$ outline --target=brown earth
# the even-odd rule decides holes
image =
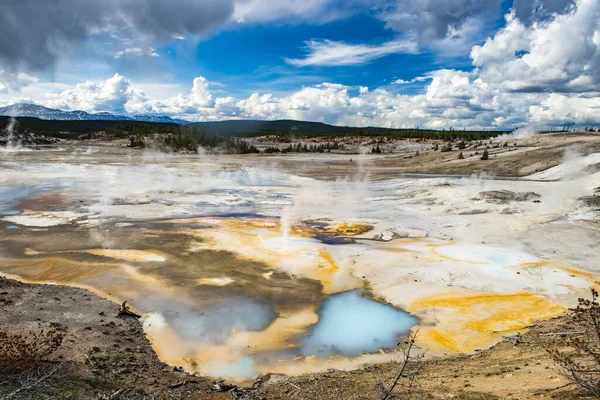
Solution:
[[[119,305],[85,290],[63,286],[26,284],[0,277],[0,330],[11,333],[33,331],[52,326],[66,332],[63,346],[45,362],[49,366],[60,366],[56,373],[41,385],[19,393],[17,399],[89,399],[108,398],[117,392],[115,399],[229,399],[236,398],[232,392],[221,393],[211,390],[212,379],[187,375],[159,361],[138,320],[134,318],[118,316]],[[569,316],[535,324],[517,340],[509,338],[491,349],[468,355],[422,361],[422,369],[417,382],[408,393],[403,387],[395,398],[410,399],[536,399],[540,398],[563,399],[584,399],[586,395],[578,391],[561,376],[547,349],[561,347],[561,339],[553,333],[573,330]],[[390,385],[401,367],[399,362],[369,366],[356,371],[334,371],[297,377],[265,376],[259,388],[242,392],[246,399],[381,399],[381,384]],[[21,384],[10,376],[0,377],[0,399],[19,388]]]

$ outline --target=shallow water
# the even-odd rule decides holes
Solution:
[[[334,295],[326,299],[319,313],[320,319],[307,339],[303,341],[302,354],[307,355],[315,354],[321,356],[328,356],[336,354],[347,356],[357,356],[364,353],[372,353],[382,349],[392,349],[397,346],[398,338],[408,332],[417,322],[416,318],[407,313],[385,304],[379,303],[369,298],[361,291],[356,290]]]

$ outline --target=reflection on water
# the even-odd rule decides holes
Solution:
[[[416,324],[416,319],[409,314],[388,305],[379,303],[364,296],[361,291],[350,291],[329,297],[325,302],[320,313],[320,319],[310,336],[304,341],[302,351],[304,355],[318,354],[320,356],[329,356],[335,354],[354,356],[383,349],[390,349],[395,347],[399,336],[408,332],[410,328]]]
[[[42,184],[44,185],[26,186],[17,185],[11,186],[0,186],[0,216],[5,216],[16,215],[23,212],[16,207],[20,201],[22,201],[41,193],[48,192],[62,188],[70,187],[73,184],[70,182],[62,182],[55,185]]]

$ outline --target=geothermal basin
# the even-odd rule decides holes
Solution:
[[[143,326],[160,359],[194,373],[243,381],[268,373],[298,374],[337,368],[349,369],[398,358],[396,346],[402,336],[418,328],[417,344],[432,356],[473,351],[494,345],[505,336],[521,331],[536,321],[559,316],[594,284],[600,267],[596,247],[600,240],[597,211],[577,199],[592,195],[600,183],[600,173],[565,174],[574,169],[561,165],[524,178],[508,180],[474,176],[396,176],[378,168],[382,156],[354,156],[354,168],[344,177],[328,175],[329,165],[348,161],[347,155],[291,156],[215,156],[169,155],[129,149],[107,144],[76,144],[33,151],[0,154],[0,274],[30,282],[84,287],[117,302],[127,301],[142,317]],[[536,193],[529,197],[487,197],[481,193]],[[583,171],[598,156],[568,161]]]

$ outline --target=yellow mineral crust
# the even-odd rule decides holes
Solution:
[[[327,226],[326,231],[328,233],[338,234],[346,236],[357,236],[369,231],[373,229],[371,225],[359,223],[341,223],[339,224]]]
[[[553,318],[563,314],[565,309],[562,305],[550,301],[541,296],[526,292],[507,294],[481,293],[465,291],[460,291],[454,294],[442,294],[432,295],[415,301],[408,307],[408,311],[417,315],[422,314],[434,313],[436,321],[435,326],[425,326],[420,329],[418,342],[435,353],[452,352],[471,352],[477,349],[485,348],[507,335],[523,330],[535,321]]]
[[[358,280],[350,276],[349,272],[342,270],[326,246],[310,237],[314,232],[302,226],[292,227],[289,238],[283,237],[278,223],[255,220],[220,219],[213,229],[208,230],[202,229],[186,232],[199,238],[201,242],[196,244],[192,251],[206,250],[232,251],[240,257],[249,260],[262,262],[290,275],[317,280],[323,284],[323,293],[330,294],[362,286]]]
[[[136,250],[127,250],[105,249],[95,249],[85,251],[90,254],[100,256],[121,260],[133,262],[164,262],[166,258],[164,255],[156,251]]]

